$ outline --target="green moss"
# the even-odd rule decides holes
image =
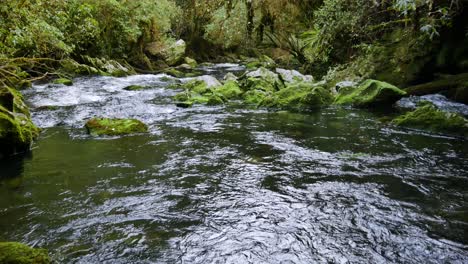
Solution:
[[[112,136],[117,135],[123,135],[135,133],[143,133],[148,131],[148,126],[138,120],[134,119],[121,119],[99,118],[93,118],[87,122],[85,126],[89,134],[97,136],[106,135]]]
[[[330,92],[324,88],[319,86],[314,86],[310,83],[305,82],[301,82],[290,85],[284,89],[277,92],[271,97],[267,97],[265,101],[261,102],[262,106],[283,108],[284,109],[297,109],[302,110],[320,107],[329,104],[334,100]]]
[[[408,127],[428,130],[436,132],[445,133],[464,136],[464,137],[468,137],[468,120],[460,115],[443,111],[438,109],[432,104],[428,102],[425,102],[415,110],[407,113],[394,119],[392,123],[396,125]]]
[[[184,78],[185,76],[186,75],[182,72],[174,68],[168,68],[163,71],[163,73],[165,73],[171,76],[178,78]]]
[[[69,79],[65,78],[58,78],[60,79],[56,79],[52,82],[55,84],[60,84],[68,86],[72,86],[73,85],[73,81]]]
[[[184,62],[188,65],[193,68],[197,67],[197,65],[198,65],[196,60],[189,57],[185,57]]]
[[[0,242],[0,263],[5,264],[47,264],[52,263],[48,255],[48,251],[45,249],[34,249],[24,244],[15,242]]]
[[[220,94],[225,98],[228,99],[235,99],[240,98],[243,93],[243,92],[240,88],[237,82],[232,80],[230,80],[225,82],[223,86],[217,87],[214,91],[215,93]]]
[[[224,101],[222,97],[216,94],[211,94],[208,98],[207,105],[219,105],[224,104]]]
[[[65,59],[60,62],[62,67],[62,71],[68,74],[75,75],[105,75],[105,73],[96,68],[87,65],[81,64],[71,59]]]
[[[335,103],[338,104],[349,104],[358,107],[365,107],[385,105],[394,103],[402,97],[406,95],[406,92],[388,83],[370,79],[363,82],[360,86],[356,88],[352,87],[348,87],[340,89],[339,93],[336,98]]]
[[[33,123],[30,117],[29,109],[24,102],[20,93],[12,88],[4,87],[0,89],[0,156],[8,155],[28,150],[31,143],[38,135],[40,130]]]
[[[272,92],[268,92],[261,90],[251,90],[244,93],[243,98],[246,103],[251,104],[258,105],[263,102],[265,102],[270,99],[267,99],[273,95],[273,93]]]

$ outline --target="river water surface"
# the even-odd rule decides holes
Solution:
[[[468,144],[465,140],[388,126],[378,121],[382,114],[352,109],[331,107],[309,113],[297,113],[249,108],[236,103],[218,107],[198,106],[188,109],[176,108],[170,97],[178,92],[167,86],[179,80],[162,75],[138,75],[123,78],[103,77],[76,78],[72,87],[48,84],[35,86],[23,94],[32,108],[34,122],[44,129],[30,155],[2,161],[0,167],[0,240],[21,241],[34,246],[47,248],[58,263],[468,263]],[[149,125],[151,133],[121,137],[98,138],[87,135],[83,127],[86,120],[94,116],[137,118]],[[223,64],[203,68],[204,72],[220,77],[229,71],[237,72],[243,69],[237,65]],[[122,89],[131,84],[147,85],[150,89],[140,91],[126,91]]]

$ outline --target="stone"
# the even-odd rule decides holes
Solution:
[[[27,106],[24,102],[21,94],[17,91],[8,87],[2,87],[0,90],[0,158],[6,156],[29,150],[31,144],[35,138],[39,135],[40,129],[35,126],[31,119],[31,115]]]
[[[65,78],[58,78],[53,81],[54,84],[60,84],[68,86],[72,86],[73,85],[73,81],[69,79]]]
[[[148,131],[147,125],[140,121],[135,119],[122,119],[100,118],[94,118],[87,121],[85,127],[87,129],[88,133],[94,136],[103,136],[101,135],[113,136],[124,135],[138,133],[144,133]]]
[[[402,90],[395,86],[388,83],[370,79],[368,79],[359,85],[357,88],[353,87],[347,87],[341,88],[335,100],[335,104],[349,104],[358,107],[368,107],[390,105],[394,103],[407,94]]]
[[[394,119],[392,123],[398,126],[400,126],[427,130],[435,132],[462,136],[466,138],[468,135],[468,120],[459,114],[440,110],[436,106],[431,103],[426,101],[427,102],[420,102],[418,108]]]
[[[0,263],[7,264],[47,264],[51,263],[50,257],[48,255],[48,251],[45,249],[38,249],[32,248],[24,244],[15,242],[0,242]]]
[[[263,101],[259,104],[262,106],[273,107],[284,109],[306,110],[318,108],[322,106],[329,105],[333,101],[333,97],[328,90],[321,86],[316,86],[311,83],[307,82],[301,82],[292,84],[281,90],[273,94],[273,96],[267,98],[268,100]]]
[[[284,82],[286,84],[291,84],[297,82],[313,82],[314,78],[310,75],[304,75],[299,72],[295,70],[289,70],[278,68],[277,67],[276,71]]]
[[[189,57],[185,57],[184,60],[185,64],[189,65],[192,69],[193,68],[197,67],[198,64],[196,60]]]

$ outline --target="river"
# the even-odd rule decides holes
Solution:
[[[32,108],[33,121],[44,130],[29,155],[0,161],[0,240],[19,241],[35,246],[47,248],[59,263],[468,263],[468,145],[467,140],[389,126],[379,121],[383,113],[331,106],[308,114],[252,108],[236,103],[220,106],[197,106],[187,109],[177,108],[170,98],[178,92],[169,86],[179,80],[163,75],[136,75],[122,78],[104,77],[75,78],[73,87],[42,83],[23,93]],[[86,120],[94,116],[137,118],[149,125],[150,133],[120,137],[91,137],[83,127]],[[221,77],[227,72],[241,72],[243,68],[233,63],[202,67],[204,73]],[[140,91],[127,91],[122,88],[132,84],[144,85],[152,88]]]

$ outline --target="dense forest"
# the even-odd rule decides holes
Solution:
[[[248,107],[310,113],[331,105],[346,105],[354,108],[385,112],[379,121],[382,126],[403,126],[455,138],[464,144],[468,133],[467,111],[450,112],[447,108],[461,109],[468,104],[468,8],[465,0],[138,0],[3,0],[0,6],[0,159],[7,159],[18,154],[29,152],[32,144],[44,127],[35,123],[30,111],[57,111],[57,105],[36,106],[22,96],[36,86],[51,84],[65,87],[74,85],[75,79],[99,76],[120,78],[163,74],[176,94],[171,97],[174,105],[183,110],[198,105],[227,105],[232,101],[240,101]],[[118,136],[126,134],[148,133],[152,126],[135,119],[113,118],[104,115],[77,121],[92,136]],[[49,263],[50,259],[44,251],[32,249],[20,243],[0,242],[0,263]],[[229,73],[222,79],[204,75],[203,68],[222,63],[241,65],[245,71]],[[395,104],[400,98],[422,98],[412,109],[395,108]],[[430,100],[423,100],[425,96],[435,94],[448,102],[446,108]],[[143,84],[125,86],[124,91],[138,91],[147,89]],[[12,259],[29,254],[30,258],[17,262]],[[463,243],[467,242],[457,234],[455,240]],[[0,232],[0,241],[4,240]]]

